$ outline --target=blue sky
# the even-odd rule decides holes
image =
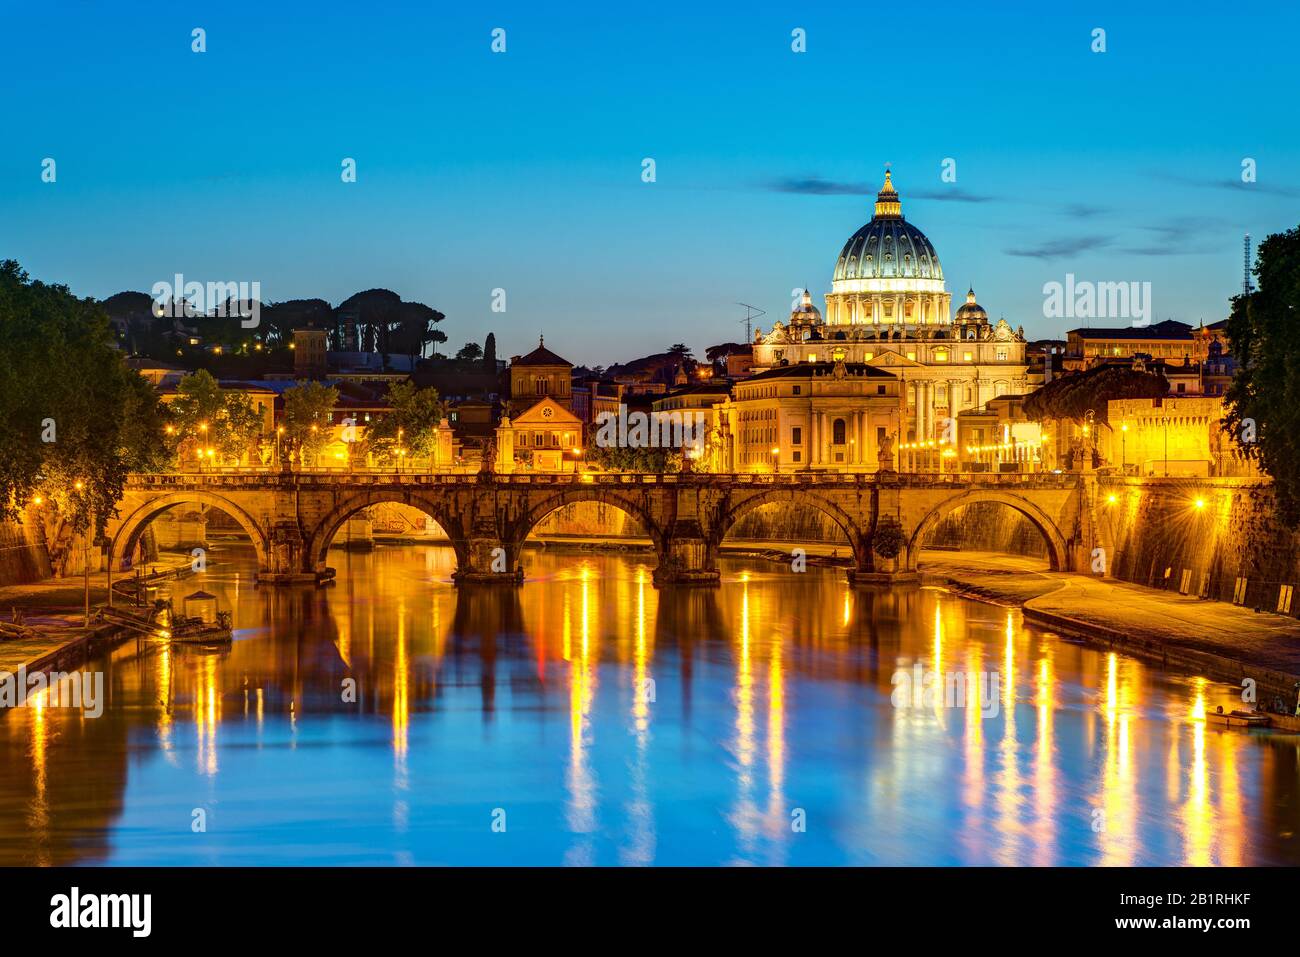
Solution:
[[[1072,272],[1080,279],[1152,282],[1155,318],[1217,321],[1241,283],[1242,233],[1260,237],[1300,223],[1300,129],[1293,49],[1300,18],[1296,4],[1176,4],[740,4],[528,5],[185,3],[9,3],[0,37],[0,80],[10,110],[0,144],[0,257],[15,257],[35,276],[98,297],[171,278],[260,281],[265,301],[317,296],[336,302],[361,288],[386,287],[443,311],[451,347],[495,331],[501,355],[525,352],[544,331],[548,345],[575,362],[609,364],[685,341],[696,349],[743,337],[741,300],[769,310],[761,325],[789,313],[791,288],[807,283],[820,306],[841,244],[868,218],[885,163],[891,163],[905,215],[934,242],[956,303],[971,283],[984,306],[1035,337],[1058,336],[1077,322],[1044,318],[1042,285]],[[357,160],[357,183],[340,182],[342,158]],[[1240,184],[1244,157],[1257,161],[1258,182]],[[207,30],[207,53],[191,53],[192,28]],[[492,28],[506,29],[507,53],[490,52]],[[793,28],[807,30],[807,53],[791,52]],[[57,160],[57,183],[41,182],[43,158]],[[1106,29],[1106,53],[1090,52],[1093,28]],[[943,159],[956,159],[957,183],[940,181]],[[657,182],[640,181],[644,157],[655,158]],[[506,313],[492,313],[492,289],[506,289]]]

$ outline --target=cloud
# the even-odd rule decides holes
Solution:
[[[1005,250],[1006,254],[1014,256],[1043,259],[1057,258],[1111,245],[1111,237],[1101,236],[1083,236],[1049,240],[1032,247]]]
[[[801,178],[785,178],[771,181],[764,187],[772,191],[812,195],[862,195],[878,191],[865,184],[832,181],[813,176]]]
[[[1142,225],[1141,229],[1158,234],[1153,244],[1141,244],[1123,249],[1126,254],[1144,256],[1177,256],[1210,253],[1216,251],[1215,245],[1206,241],[1206,235],[1218,235],[1228,226],[1221,220],[1209,217],[1179,217],[1160,223]]]
[[[871,184],[830,180],[815,176],[787,177],[768,181],[763,188],[773,191],[809,195],[848,195],[863,196],[877,194],[880,186]],[[899,190],[903,200],[913,199],[932,200],[967,203],[981,203],[993,201],[999,197],[971,193],[954,186],[949,188],[937,190],[918,190],[903,188]]]
[[[1106,207],[1082,203],[1073,203],[1062,207],[1063,214],[1069,217],[1077,219],[1089,219],[1110,212],[1110,208]]]
[[[1239,178],[1225,178],[1193,177],[1159,171],[1152,174],[1157,178],[1182,185],[1198,188],[1231,190],[1241,192],[1255,192],[1284,197],[1300,197],[1300,188],[1278,185],[1267,181],[1251,183],[1242,182]]]
[[[986,194],[975,194],[967,192],[957,187],[953,187],[942,190],[908,190],[904,197],[966,203],[983,203],[998,200],[999,197]]]

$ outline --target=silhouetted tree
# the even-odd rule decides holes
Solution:
[[[1300,402],[1297,397],[1300,363],[1300,227],[1269,236],[1260,244],[1255,270],[1258,290],[1234,298],[1226,327],[1230,348],[1238,366],[1224,399],[1228,408],[1223,427],[1234,435],[1246,456],[1257,460],[1272,478],[1279,515],[1290,528],[1300,524]]]

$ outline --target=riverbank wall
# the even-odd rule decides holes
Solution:
[[[1109,543],[1108,574],[1122,581],[1300,618],[1300,602],[1292,598],[1300,579],[1300,534],[1283,526],[1276,514],[1272,485],[1264,479],[1145,479],[1107,479],[1100,482],[1098,509],[1103,541]]]

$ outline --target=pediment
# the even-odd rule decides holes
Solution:
[[[577,430],[581,425],[581,420],[554,399],[550,397],[544,397],[512,419],[512,425],[520,427],[572,428]]]
[[[889,368],[925,368],[924,364],[908,358],[900,353],[889,349],[874,356],[865,363],[871,366]]]

